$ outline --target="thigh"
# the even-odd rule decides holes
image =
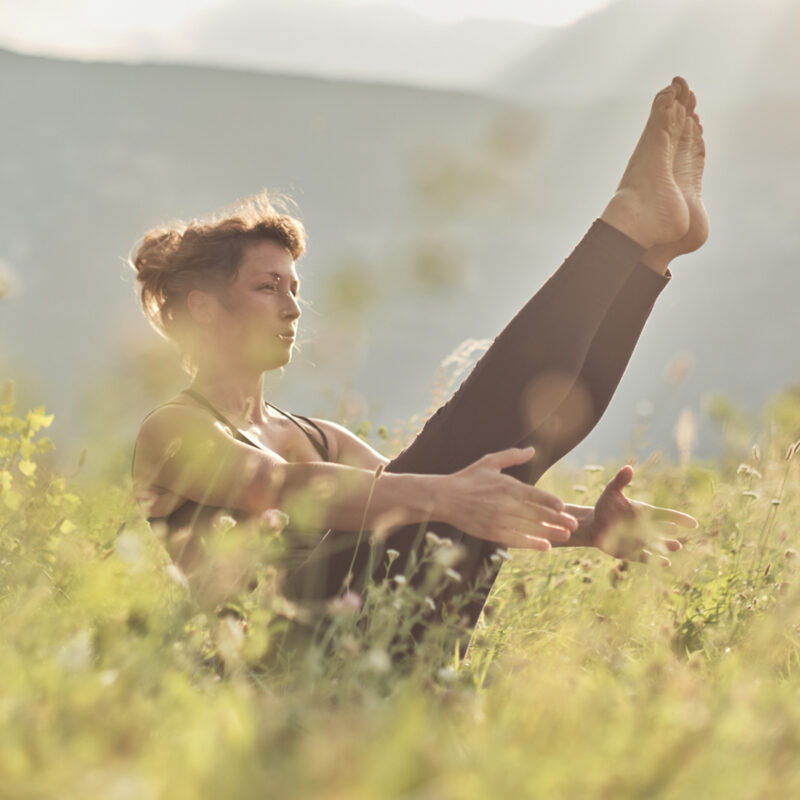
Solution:
[[[570,256],[499,334],[452,397],[428,419],[411,444],[387,464],[384,471],[447,475],[466,466],[487,453],[510,447],[531,436],[569,391],[582,366],[594,336],[617,293],[635,267],[643,248],[620,232],[597,219]],[[477,615],[496,572],[495,547],[436,520],[423,525],[409,525],[395,532],[380,548],[368,548],[366,537],[345,531],[329,531],[304,566],[289,576],[288,587],[300,598],[330,597],[349,585],[358,587],[382,562],[383,551],[389,547],[401,553],[392,566],[392,573],[403,572],[418,551],[426,528],[463,544],[466,552],[462,568],[465,589],[486,578],[486,590],[472,607]],[[537,478],[522,464],[515,476],[534,484]],[[540,386],[559,386],[558,391],[540,392]]]
[[[386,466],[386,471],[444,474],[461,469],[487,453],[518,445],[530,436],[566,397],[581,369],[597,331],[620,290],[636,266],[643,248],[615,229],[598,219],[566,260],[494,340],[452,397],[430,418],[412,443]]]

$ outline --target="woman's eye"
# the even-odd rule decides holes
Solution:
[[[264,289],[268,289],[277,291],[280,288],[276,285],[263,285],[259,287],[259,290]],[[299,291],[292,291],[292,295],[296,300],[299,296]]]

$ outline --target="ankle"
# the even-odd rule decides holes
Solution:
[[[665,275],[672,260],[672,256],[664,252],[664,248],[660,246],[654,246],[645,251],[640,260],[643,263],[655,272],[663,275]]]
[[[647,250],[653,247],[654,241],[648,236],[643,227],[637,220],[636,206],[626,197],[622,196],[623,189],[613,197],[600,216],[601,220],[618,230]]]

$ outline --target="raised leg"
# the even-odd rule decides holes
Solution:
[[[595,425],[613,393],[659,289],[657,282],[642,277],[649,268],[639,263],[646,250],[687,235],[690,211],[670,172],[686,118],[687,86],[678,79],[657,95],[647,124],[613,199],[566,261],[506,326],[450,400],[431,417],[413,443],[386,466],[387,471],[443,474],[457,471],[487,453],[510,447],[522,441],[538,443],[544,453],[534,468],[526,464],[516,477],[534,484],[566,442],[570,448]],[[355,576],[364,576],[369,565],[378,561],[365,545],[355,551],[353,533],[329,530],[317,554],[289,581],[304,599],[322,599],[340,592],[351,565]],[[490,557],[495,548],[436,521],[428,528],[469,545],[466,563],[459,565],[466,587],[484,586],[467,615],[476,619],[497,569]],[[582,424],[571,423],[572,437],[548,435],[547,422],[565,408],[579,385],[587,384],[590,398]],[[385,545],[401,553],[392,570],[401,571],[418,540],[418,525],[396,531]],[[618,302],[629,304],[628,291],[637,296],[631,319],[603,327]],[[604,357],[606,371],[599,367],[603,345],[612,348]],[[656,292],[649,298],[640,284],[643,279]],[[443,603],[449,600],[445,591],[438,600]]]

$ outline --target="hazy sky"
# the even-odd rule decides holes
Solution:
[[[232,4],[232,0],[97,0],[0,0],[0,43],[21,50],[67,54],[82,51],[87,55],[113,53],[116,43],[123,45],[121,52],[129,49],[139,36],[144,43],[152,35],[170,30],[177,32],[198,13],[221,9]],[[390,4],[378,0],[324,0],[330,5],[370,6],[393,5],[441,22],[452,22],[469,19],[503,19],[518,20],[539,25],[565,25],[587,13],[609,4],[610,0],[394,0]],[[275,4],[269,0],[262,0],[262,8]]]
[[[609,4],[610,0],[395,0],[390,4],[400,6],[440,21],[455,21],[467,19],[503,19],[518,20],[540,25],[563,25],[574,21],[584,14]],[[350,0],[350,5],[376,5],[375,0]]]

